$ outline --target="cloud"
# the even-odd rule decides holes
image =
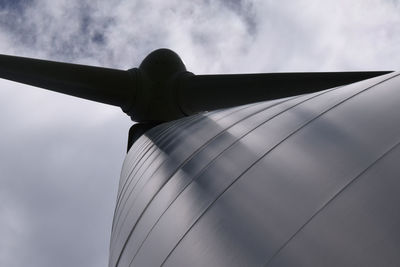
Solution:
[[[42,0],[40,1],[20,1],[25,8],[16,17],[14,13],[22,8],[6,10],[10,16],[2,16],[0,28],[7,29],[22,53],[32,54],[54,59],[101,65],[126,69],[139,64],[141,59],[151,51],[160,47],[170,47],[179,52],[190,67],[197,72],[223,72],[248,71],[256,71],[301,69],[317,70],[389,67],[398,67],[393,63],[381,59],[388,59],[395,54],[399,36],[398,29],[393,26],[399,23],[399,5],[397,1],[380,0],[332,1],[300,0],[295,2],[286,0],[280,1],[202,1],[198,0],[193,2],[151,0],[147,1],[90,1]]]
[[[123,117],[118,109],[99,104],[76,100],[72,98],[56,94],[49,96],[47,92],[30,88],[21,88],[14,83],[1,82],[2,94],[0,106],[0,120],[2,124],[2,131],[0,143],[0,183],[1,204],[0,209],[0,248],[2,252],[0,260],[2,266],[68,266],[92,266],[105,265],[108,257],[108,242],[119,174],[124,154],[129,121]]]
[[[379,0],[328,1],[304,0],[293,1],[229,0],[162,1],[158,0],[136,1],[21,0],[17,1],[0,1],[0,53],[125,69],[138,66],[147,53],[160,47],[170,47],[179,53],[190,71],[197,73],[214,73],[290,71],[381,70],[400,69],[400,53],[398,53],[400,12],[399,1]],[[0,122],[3,126],[0,141],[0,230],[0,266],[99,266],[107,264],[109,237],[119,175],[124,155],[128,129],[132,122],[117,108],[95,103],[1,80],[0,85]]]

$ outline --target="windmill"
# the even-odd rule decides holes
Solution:
[[[396,204],[399,199],[398,159],[400,136],[400,127],[396,123],[400,108],[400,98],[398,73],[385,72],[285,73],[258,74],[198,75],[188,72],[178,55],[167,49],[159,49],[148,55],[138,67],[127,71],[1,55],[0,60],[0,77],[54,91],[120,107],[135,123],[129,132],[128,151],[121,174],[110,245],[110,266],[256,266],[375,265],[384,263],[395,265],[400,263],[397,250],[400,239],[397,228],[400,222]]]

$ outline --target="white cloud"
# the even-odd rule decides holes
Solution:
[[[138,66],[146,54],[159,47],[170,47],[179,53],[189,69],[196,73],[353,70],[364,69],[400,69],[400,53],[398,53],[400,12],[398,1],[380,0],[327,1],[307,0],[291,1],[287,0],[171,1],[152,0],[144,1],[121,1],[37,0],[18,2],[17,8],[0,8],[0,53],[26,56],[127,69]],[[3,126],[0,141],[0,186],[1,190],[0,221],[0,252],[0,265],[8,266],[56,266],[98,266],[107,264],[109,236],[120,168],[122,164],[128,129],[131,123],[119,109],[0,80],[0,122]]]

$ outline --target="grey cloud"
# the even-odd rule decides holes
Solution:
[[[212,72],[220,68],[218,62],[223,60],[223,56],[237,49],[243,50],[251,39],[255,28],[254,22],[250,19],[253,15],[249,10],[249,4],[232,5],[217,1],[191,3],[178,1],[170,1],[116,2],[94,1],[90,2],[68,1],[63,0],[55,1],[43,0],[35,2],[28,6],[19,15],[18,23],[12,22],[10,30],[18,46],[22,46],[22,50],[25,54],[29,48],[31,54],[37,54],[59,60],[78,61],[122,68],[129,68],[138,64],[142,58],[152,50],[161,47],[171,47],[189,57],[193,57],[192,52],[187,49],[192,47],[197,51],[195,57],[199,59],[211,54],[215,59],[213,65],[199,62],[192,66],[204,66],[196,68],[203,72],[207,69]],[[36,51],[47,51],[42,53]]]
[[[264,50],[265,60],[261,60],[259,67],[268,62],[269,66],[262,66],[273,70],[311,70],[315,71],[322,70],[342,70],[386,68],[390,69],[399,67],[394,61],[387,61],[387,54],[397,57],[397,48],[396,43],[400,35],[395,26],[399,18],[398,7],[387,1],[306,1],[302,0],[297,2],[287,1],[266,1],[258,6],[258,15],[260,19],[260,30],[251,50],[253,55],[249,54],[248,59],[254,59],[256,51]],[[385,34],[389,30],[391,34]]]
[[[46,92],[30,91],[34,88],[25,88],[19,96],[11,91],[2,97],[0,107],[0,120],[3,124],[2,137],[0,141],[0,177],[1,185],[0,189],[1,203],[0,231],[2,238],[0,242],[1,251],[5,251],[0,260],[3,266],[70,266],[101,266],[106,264],[108,255],[108,242],[119,172],[122,164],[129,122],[121,116],[119,110],[99,104],[93,104],[71,98],[59,102],[63,96],[46,96]],[[2,82],[1,86],[2,90],[19,90],[14,84]]]
[[[179,53],[190,70],[196,73],[351,70],[362,69],[400,69],[398,46],[400,35],[398,27],[400,15],[398,2],[379,0],[332,1],[302,0],[297,1],[281,0],[169,1],[154,0],[140,1],[101,1],[34,0],[30,1],[3,1],[0,5],[0,53],[20,55],[126,69],[137,66],[146,54],[159,47],[170,47]],[[119,174],[125,150],[127,132],[131,123],[119,109],[0,80],[0,122],[2,126],[0,142],[0,260],[0,266],[107,266],[109,236]]]
[[[254,4],[252,1],[240,0],[220,0],[222,4],[233,10],[240,17],[242,17],[247,27],[248,32],[252,35],[256,35],[257,33],[257,23],[256,12]]]
[[[3,0],[1,1],[0,2],[0,9],[13,10],[13,11],[16,10],[21,11],[24,7],[34,1],[32,0],[19,0],[9,1]]]

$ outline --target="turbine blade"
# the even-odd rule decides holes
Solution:
[[[201,112],[297,95],[314,92],[390,73],[389,71],[349,72],[281,73],[249,74],[209,75],[195,75],[187,71],[182,61],[176,53],[168,49],[158,49],[147,56],[138,69],[132,69],[127,71],[105,68],[18,57],[14,56],[0,55],[0,77],[70,95],[95,101],[118,106],[134,120],[138,122],[159,121],[169,121]]]
[[[298,73],[279,73],[245,74],[213,75],[195,75],[187,77],[183,82],[178,92],[178,100],[180,107],[186,115],[196,114],[195,113],[246,104],[256,102],[281,98],[319,91],[338,86],[353,83],[362,80],[389,73],[392,71],[369,71],[365,72],[320,72]]]
[[[123,109],[129,106],[132,100],[134,80],[133,73],[127,71],[98,67],[66,63],[4,55],[0,55],[0,78],[4,78],[10,80],[39,87],[53,91],[62,93],[86,99],[122,107]]]

